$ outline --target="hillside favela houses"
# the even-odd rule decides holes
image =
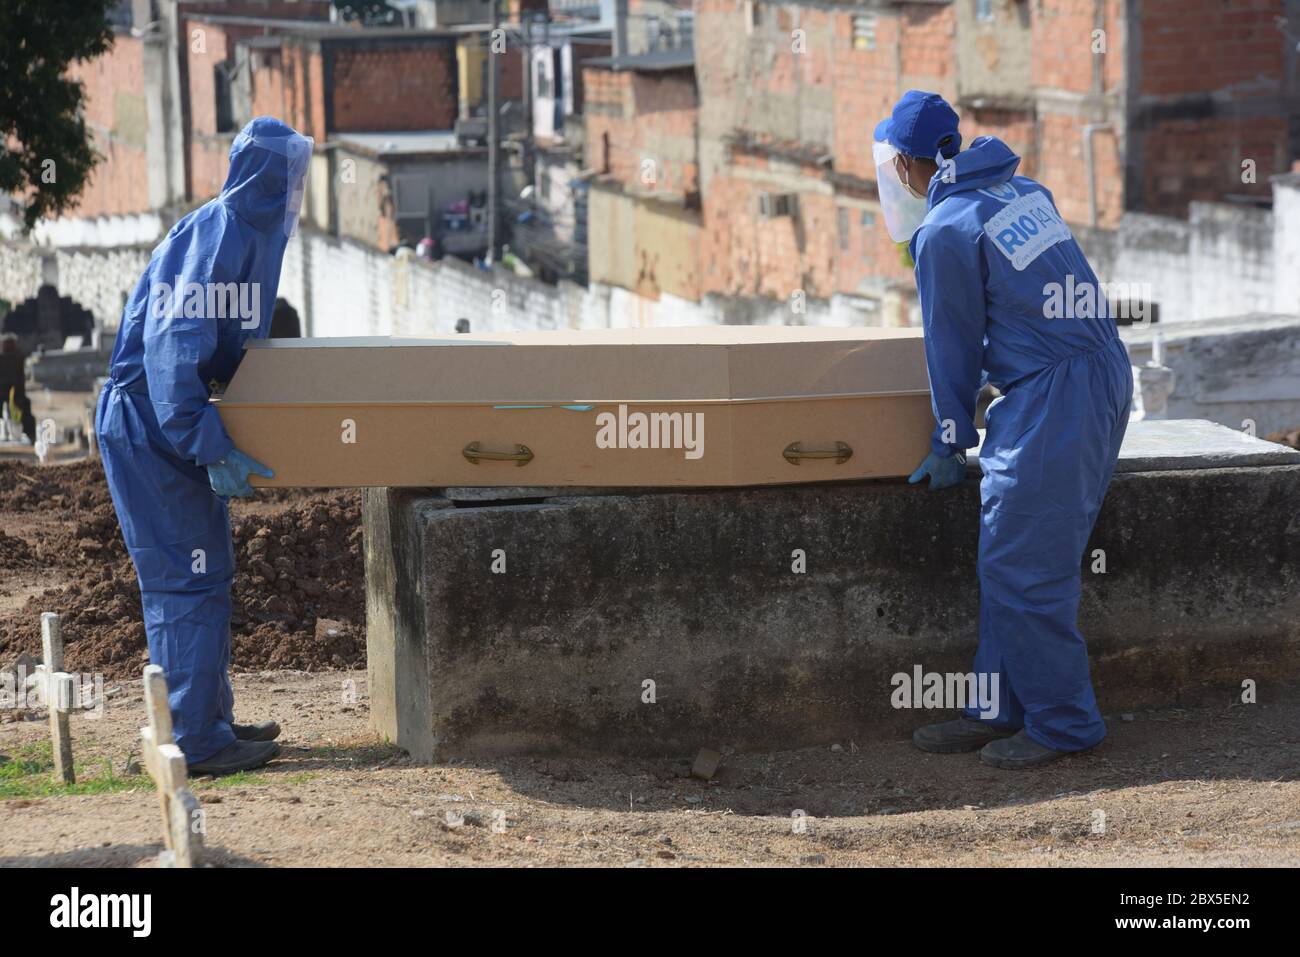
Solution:
[[[1296,25],[1267,3],[1024,0],[807,3],[754,0],[617,0],[502,3],[494,35],[490,5],[476,0],[395,4],[386,19],[347,18],[327,0],[134,0],[115,7],[113,49],[75,68],[87,91],[86,117],[102,159],[76,210],[21,236],[14,216],[1,213],[0,296],[26,351],[78,334],[86,348],[106,349],[133,278],[172,221],[219,191],[234,133],[253,115],[274,114],[316,140],[301,228],[291,243],[280,283],[281,328],[313,336],[724,323],[908,326],[918,321],[914,279],[882,227],[871,158],[871,127],[909,87],[939,92],[959,109],[965,138],[996,134],[1022,156],[1021,172],[1044,181],[1122,313],[1134,358],[1145,361],[1156,338],[1166,362],[1190,354],[1186,340],[1225,335],[1244,342],[1300,312],[1300,96]],[[1290,351],[1257,356],[1266,392],[1297,371]]]

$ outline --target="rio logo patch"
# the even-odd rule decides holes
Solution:
[[[1009,179],[1007,182],[976,190],[978,192],[1003,203],[1008,203],[1014,199],[1019,195],[1013,183]]]
[[[1041,192],[1034,192],[1018,197],[985,223],[983,229],[994,245],[1010,262],[1017,271],[1022,271],[1044,251],[1057,243],[1072,239],[1072,234],[1053,206],[1048,196]]]

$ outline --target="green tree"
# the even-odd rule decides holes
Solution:
[[[65,76],[70,63],[103,55],[113,43],[113,32],[106,16],[117,0],[0,0],[0,193],[10,195],[22,210],[25,228],[29,229],[40,219],[74,207],[99,157],[89,141],[82,111],[85,93],[83,85]]]

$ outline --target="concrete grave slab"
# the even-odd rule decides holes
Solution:
[[[905,733],[936,716],[934,711],[896,710],[891,703],[893,675],[968,670],[977,640],[978,481],[973,474],[962,486],[940,493],[894,481],[738,489],[610,491],[519,489],[517,499],[469,499],[461,491],[369,489],[365,494],[369,667],[374,727],[421,760],[505,753],[625,753],[693,755],[702,747],[785,748]],[[1080,617],[1103,710],[1109,714],[1240,691],[1243,680],[1255,680],[1265,701],[1269,687],[1300,678],[1300,463],[1241,467],[1228,437],[1199,423],[1163,422],[1136,427],[1125,461],[1140,468],[1117,474],[1084,557]],[[1246,461],[1273,451],[1246,442]]]
[[[1300,451],[1241,432],[1207,420],[1184,419],[1138,421],[1129,423],[1116,469],[1117,473],[1187,469],[1203,469],[1300,464]],[[968,463],[974,466],[978,463],[979,449],[968,451]],[[978,430],[983,440],[985,430]]]

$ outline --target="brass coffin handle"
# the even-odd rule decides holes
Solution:
[[[793,465],[799,465],[801,459],[834,459],[835,464],[843,464],[852,457],[853,451],[847,443],[840,441],[834,442],[834,448],[826,449],[802,449],[797,441],[784,448],[783,455],[788,462]]]
[[[482,460],[495,461],[514,461],[517,467],[523,467],[533,460],[535,454],[526,445],[516,444],[511,452],[481,450],[479,442],[472,442],[463,449],[463,456],[472,463],[478,465]]]

